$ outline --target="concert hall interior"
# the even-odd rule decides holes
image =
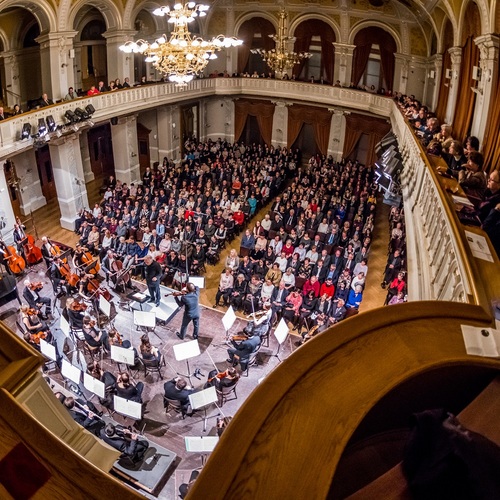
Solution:
[[[303,499],[500,498],[499,474],[490,473],[500,461],[500,6],[496,0],[211,0],[208,5],[140,0],[0,0],[0,433],[0,497],[5,498],[280,498]]]

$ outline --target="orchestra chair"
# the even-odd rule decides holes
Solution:
[[[100,362],[102,357],[102,346],[98,346],[94,347],[90,346],[86,341],[83,341],[83,348],[84,354],[88,355],[90,358],[92,362]]]
[[[249,355],[248,359],[239,359],[240,366],[241,370],[245,375],[245,377],[249,377],[249,369],[250,367],[255,365],[256,367],[258,364],[258,353],[262,344],[262,342],[253,352]]]
[[[216,392],[218,396],[219,401],[219,405],[222,407],[225,403],[225,402],[234,400],[238,399],[237,397],[236,388],[238,384],[239,380],[232,386],[230,387],[224,387],[224,386],[219,389],[216,388]],[[232,394],[234,397],[229,398]]]
[[[241,247],[241,245],[239,251],[239,256],[242,258],[249,255],[250,253],[250,249],[245,247]]]
[[[174,410],[175,414],[176,413],[182,414],[181,415],[184,420],[186,415],[182,410],[181,402],[177,400],[167,398],[167,397],[163,396],[163,400],[165,409],[165,413],[168,414],[170,410]]]
[[[260,336],[261,340],[261,345],[265,345],[265,347],[269,347],[269,343],[270,333],[273,325],[269,324],[266,332]]]
[[[146,377],[150,374],[158,373],[159,379],[163,380],[162,369],[166,364],[163,354],[160,354],[160,359],[147,359],[139,358],[141,364],[144,370],[144,376]]]

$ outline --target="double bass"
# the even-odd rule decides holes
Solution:
[[[12,246],[8,246],[4,243],[3,239],[0,239],[0,248],[4,247],[3,248],[4,253],[3,257],[7,265],[12,273],[17,275],[22,273],[26,267],[26,263],[22,256],[18,255],[16,249]]]
[[[41,261],[43,257],[41,249],[35,245],[35,238],[31,235],[27,235],[26,239],[26,243],[23,245],[25,257],[28,264],[31,265],[35,264]]]

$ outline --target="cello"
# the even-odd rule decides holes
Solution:
[[[81,261],[82,265],[78,267],[83,267],[83,265],[87,266],[93,263],[94,261],[93,257],[91,253],[91,252],[86,249],[85,248],[81,256]],[[100,265],[97,259],[95,259],[95,265],[87,272],[93,275],[95,275],[99,272],[100,268]]]
[[[17,253],[16,249],[12,246],[7,246],[3,240],[4,239],[0,239],[1,245],[4,253],[3,257],[5,260],[7,265],[12,273],[17,275],[22,273],[26,267],[26,263],[24,259],[19,255]]]
[[[24,245],[24,251],[27,263],[31,265],[35,264],[41,261],[43,257],[41,249],[36,246],[34,237],[31,234],[26,236],[27,241]]]

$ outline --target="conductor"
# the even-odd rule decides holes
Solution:
[[[197,340],[199,332],[199,320],[200,316],[199,303],[199,296],[200,292],[199,288],[191,283],[187,283],[185,290],[181,292],[175,292],[174,295],[175,300],[179,307],[185,307],[181,328],[180,332],[176,333],[177,337],[184,340],[188,325],[192,320],[194,329],[193,332],[193,338]]]

